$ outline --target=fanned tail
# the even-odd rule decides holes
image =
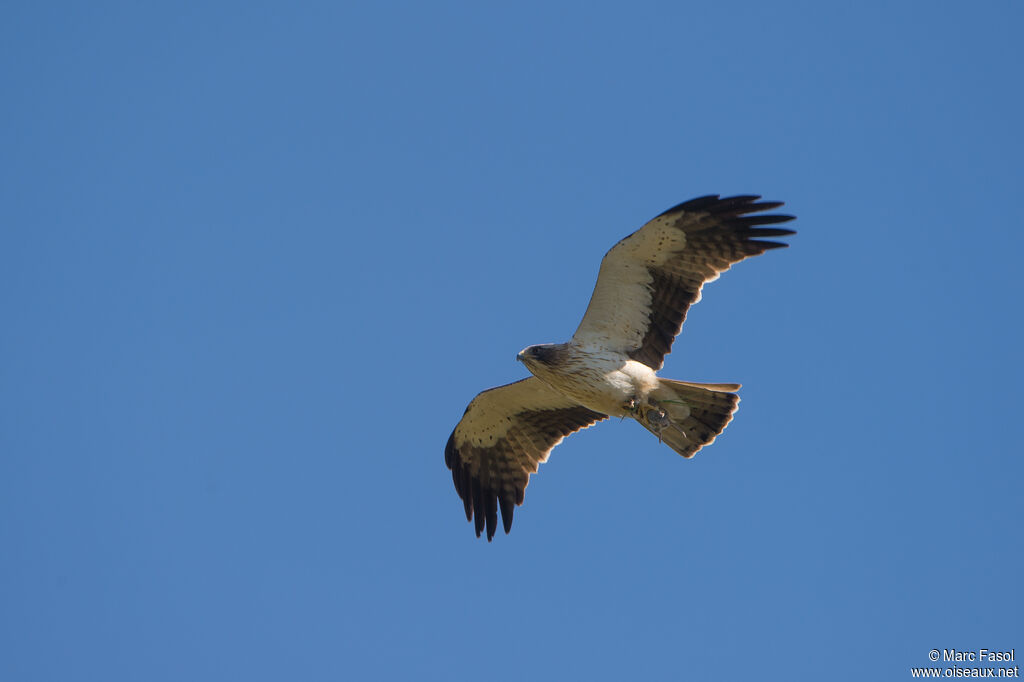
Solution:
[[[690,458],[705,445],[709,445],[726,428],[738,406],[739,398],[734,392],[740,388],[740,384],[705,384],[659,379],[660,386],[649,394],[648,404],[639,406],[634,416],[641,424],[683,457]]]

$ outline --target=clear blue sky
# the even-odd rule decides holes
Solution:
[[[1021,405],[1022,96],[1021,3],[630,3],[95,3],[7,5],[0,20],[0,679],[15,682],[90,680],[590,679],[907,679],[932,648],[1014,649],[1024,658]],[[791,248],[742,263],[704,291],[662,373],[670,378],[744,383],[739,415],[715,445],[686,462],[634,423],[607,422],[566,440],[532,480],[510,536],[476,540],[443,462],[444,441],[477,391],[525,376],[513,355],[527,344],[566,340],[584,311],[604,251],[663,208],[704,193],[762,193],[798,216]]]

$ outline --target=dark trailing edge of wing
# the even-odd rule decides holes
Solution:
[[[532,442],[534,437],[541,438],[542,454],[547,453],[561,439],[608,416],[579,406],[565,408],[518,413],[512,421],[524,420],[526,426],[512,427],[508,438],[491,448],[476,448],[467,444],[460,450],[453,431],[445,447],[445,463],[451,471],[456,492],[462,499],[467,520],[473,522],[477,538],[486,530],[487,541],[491,541],[497,529],[497,518],[499,509],[505,534],[510,533],[515,506],[523,503],[527,483],[531,472],[522,469],[517,459],[502,456],[501,448],[515,448],[520,439]],[[478,472],[473,474],[471,465],[463,453],[464,449],[472,449]],[[510,487],[511,471],[516,466],[520,466],[521,478]],[[518,434],[511,434],[513,428],[522,429]]]
[[[650,269],[652,302],[647,331],[638,349],[629,353],[630,357],[655,369],[660,369],[685,319],[689,306],[697,299],[701,287],[708,277],[744,259],[774,249],[788,247],[787,243],[763,239],[793,235],[796,231],[775,227],[759,227],[787,222],[794,219],[792,215],[759,213],[781,207],[783,202],[759,200],[759,195],[741,195],[722,198],[717,194],[690,199],[665,211],[657,217],[670,219],[675,214],[704,214],[703,218],[684,227],[687,235],[686,254],[691,255],[705,255],[709,269],[703,273],[681,269]]]

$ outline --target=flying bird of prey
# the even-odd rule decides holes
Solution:
[[[784,205],[749,195],[722,198],[714,194],[693,199],[665,211],[616,244],[603,259],[591,301],[576,332],[567,343],[531,345],[516,356],[534,376],[482,392],[473,399],[446,444],[445,457],[468,520],[473,521],[478,538],[485,529],[488,542],[495,534],[499,508],[506,534],[510,531],[515,505],[522,505],[527,481],[564,437],[610,416],[631,417],[686,459],[691,457],[725,429],[739,403],[738,384],[705,384],[664,379],[657,376],[691,305],[699,301],[703,284],[714,280],[734,263],[788,244],[762,239],[790,235],[795,231],[765,226],[791,221],[794,216],[763,213]]]

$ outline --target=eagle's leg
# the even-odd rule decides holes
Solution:
[[[651,426],[651,430],[657,435],[657,441],[662,443],[662,430],[673,423],[666,412],[658,407],[656,400],[647,400],[649,401],[640,408],[640,417]]]
[[[662,432],[665,427],[671,427],[681,434],[686,440],[687,436],[685,431],[675,424],[666,411],[660,407],[658,403],[652,399],[649,399],[647,404],[638,406],[635,411],[639,413],[641,419],[652,428],[651,429],[659,438],[660,443],[662,439]]]
[[[624,409],[629,413],[636,415],[639,407],[639,403],[634,396],[627,401],[623,405]],[[625,418],[626,415],[623,415],[620,419],[620,421]]]

